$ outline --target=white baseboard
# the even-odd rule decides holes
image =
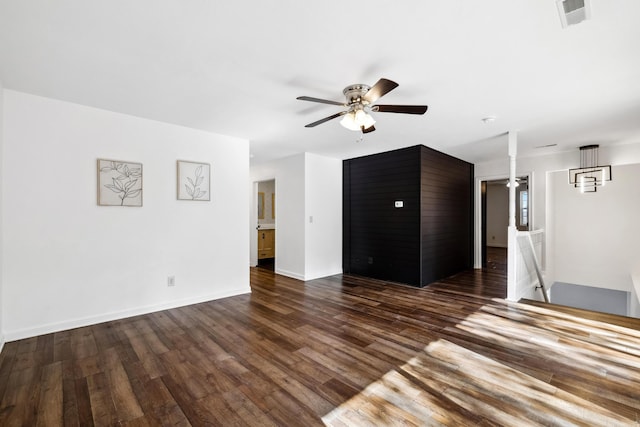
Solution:
[[[315,274],[307,277],[298,273],[293,272],[286,270],[276,268],[275,273],[280,275],[299,280],[304,281],[308,281],[320,278],[327,277],[343,273],[341,269],[333,272],[330,271],[319,274]]]
[[[5,343],[5,338],[3,334],[0,334],[0,354],[2,351],[3,347]]]
[[[303,281],[306,280],[304,276],[297,273],[281,269],[276,269],[275,272],[277,274],[292,278]]]
[[[543,296],[536,296],[537,286],[537,282],[536,284],[526,285],[518,287],[517,296],[515,302],[519,301],[524,298],[528,299],[535,300],[543,301]]]
[[[340,270],[332,271],[327,271],[317,274],[319,273],[305,277],[304,281],[308,281],[336,275],[341,274],[343,273],[342,269],[338,269]]]
[[[32,328],[27,328],[10,331],[6,331],[1,343],[4,344],[4,340],[9,341],[13,341],[32,337],[50,333],[88,326],[109,321],[118,320],[126,318],[189,305],[201,303],[232,296],[250,293],[251,291],[250,287],[244,287],[227,291],[182,299],[159,304],[139,307],[122,311],[106,313],[99,315],[52,323]]]

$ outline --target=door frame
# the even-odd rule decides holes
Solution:
[[[276,224],[276,229],[277,231],[277,223],[278,219],[277,210],[278,206],[277,199],[277,181],[275,177],[271,178],[260,179],[252,182],[249,225],[250,229],[250,267],[256,267],[258,264],[258,240],[257,236],[258,216],[258,184],[261,182],[274,181],[275,207],[275,219],[274,224]],[[275,236],[275,245],[276,251],[275,262],[277,267],[277,255],[278,245],[277,243],[278,235],[276,230]]]
[[[508,174],[502,174],[500,175],[479,176],[475,178],[474,188],[475,190],[475,203],[474,252],[474,269],[482,269],[486,263],[486,255],[485,251],[486,243],[486,192],[484,195],[482,190],[484,182],[500,180],[509,180]],[[516,173],[517,178],[526,176],[528,181],[528,202],[529,230],[535,230],[534,223],[534,186],[533,181],[534,175],[532,171],[521,173]]]

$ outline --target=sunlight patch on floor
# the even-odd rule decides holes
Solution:
[[[513,368],[444,339],[440,339],[431,343],[421,352],[402,366],[388,372],[361,392],[323,417],[323,422],[329,426],[434,425],[449,424],[466,425],[479,423],[485,420],[504,425],[555,425],[565,423],[569,420],[577,424],[602,425],[624,425],[629,421],[608,410],[562,390]],[[488,331],[478,331],[484,336]]]

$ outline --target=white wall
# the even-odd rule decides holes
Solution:
[[[300,154],[251,168],[251,182],[275,179],[276,193],[276,252],[275,267],[276,273],[302,280],[305,278],[304,253],[304,240],[305,226],[304,222],[305,154]],[[249,222],[251,231],[251,265],[256,265],[257,259],[257,242],[255,228],[256,222],[254,218]]]
[[[631,275],[636,264],[640,262],[640,188],[640,164],[614,166],[612,172],[613,179],[596,192],[582,194],[575,188],[567,184],[567,171],[552,172],[549,184],[554,186],[553,214],[556,228],[555,236],[556,282],[560,282],[619,290],[629,292],[632,287]]]
[[[306,199],[305,214],[306,219],[305,236],[305,281],[313,279],[342,273],[342,160],[306,153],[305,180],[305,195]]]
[[[3,198],[4,230],[4,328],[7,339],[14,339],[231,295],[250,292],[247,264],[249,203],[245,195],[249,164],[248,141],[6,90],[5,95]],[[96,158],[106,158],[143,163],[144,206],[140,208],[101,207],[96,204]],[[176,201],[176,159],[211,163],[212,202]],[[166,278],[175,275],[176,285],[168,288]]]
[[[5,341],[4,332],[4,322],[3,320],[5,312],[3,305],[4,269],[3,266],[4,262],[3,249],[3,231],[4,227],[3,214],[3,208],[4,204],[3,195],[4,178],[3,171],[4,131],[4,92],[2,82],[0,79],[0,352],[1,352]]]
[[[304,153],[257,166],[251,167],[251,182],[256,182],[275,179],[276,195],[276,252],[275,269],[276,273],[302,280],[310,279],[342,273],[342,160]],[[255,236],[255,220],[249,220],[249,227],[251,231],[250,260],[251,265],[256,265],[257,242]],[[251,189],[251,200],[256,189],[252,184]],[[309,223],[309,216],[314,216],[314,223]]]

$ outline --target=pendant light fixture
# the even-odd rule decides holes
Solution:
[[[598,151],[599,145],[589,145],[580,147],[580,168],[569,169],[569,183],[580,190],[581,193],[593,192],[597,192],[597,187],[601,187],[605,185],[606,181],[611,181],[611,165],[598,165]]]

